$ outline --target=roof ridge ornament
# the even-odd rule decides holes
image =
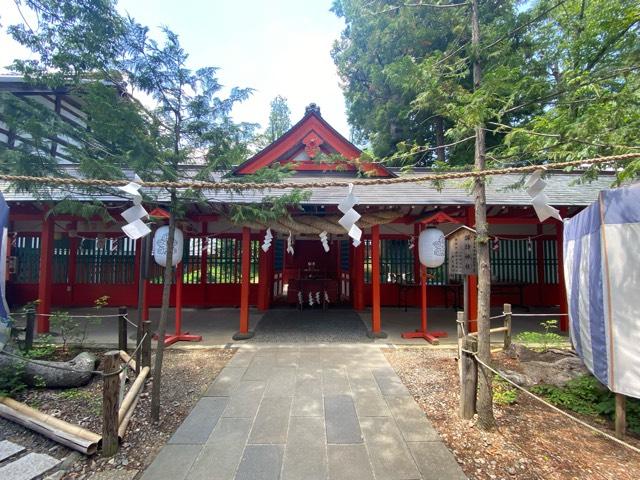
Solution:
[[[315,103],[313,102],[311,103],[305,107],[305,115],[312,113],[314,113],[318,115],[318,116],[322,116],[321,115],[320,107]]]

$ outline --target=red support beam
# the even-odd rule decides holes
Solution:
[[[468,327],[470,332],[477,332],[478,300],[478,287],[477,283],[478,279],[477,275],[469,275],[466,280],[468,304]],[[466,212],[466,225],[472,228],[475,228],[475,207],[467,207]]]
[[[543,233],[543,227],[540,223],[537,227],[537,238],[535,240],[537,267],[537,280],[538,300],[539,304],[543,304],[545,280],[544,257],[544,245],[541,237]]]
[[[447,336],[447,332],[439,331],[429,332],[427,326],[428,315],[427,310],[428,305],[427,286],[429,276],[426,267],[420,264],[419,259],[418,243],[417,239],[423,226],[417,222],[414,226],[414,233],[416,236],[416,240],[414,248],[414,266],[417,270],[417,277],[420,281],[421,315],[421,328],[411,332],[406,332],[401,334],[402,338],[409,339],[421,338],[435,345],[439,344],[438,338]]]
[[[49,314],[51,313],[52,285],[53,254],[54,248],[54,222],[52,216],[46,216],[43,222],[40,240],[39,280],[38,287],[38,300],[37,313],[40,315],[37,320],[37,333],[49,333]]]
[[[565,315],[560,316],[560,331],[565,332],[569,331],[569,319],[567,315],[569,310],[568,307],[565,278],[564,273],[564,263],[563,240],[563,224],[559,222],[556,225],[556,240],[557,258],[558,278],[559,300],[559,307],[560,313]]]
[[[182,261],[177,266],[175,270],[175,287],[176,291],[175,308],[175,331],[173,335],[166,335],[164,342],[165,346],[171,345],[179,341],[201,341],[203,336],[195,335],[190,335],[189,332],[182,333],[182,317],[183,295],[184,271],[184,265]]]
[[[207,300],[206,289],[208,273],[208,252],[212,250],[209,242],[213,242],[215,240],[207,236],[208,223],[204,220],[202,223],[202,234],[201,245],[202,249],[201,253],[200,270],[200,290],[202,295],[202,299],[203,305],[207,305]]]
[[[258,271],[259,269],[258,297],[257,306],[259,310],[264,311],[269,308],[270,298],[270,294],[272,279],[269,274],[270,270],[269,260],[273,261],[271,253],[274,247],[272,246],[266,253],[261,247],[259,255],[259,262]],[[262,231],[261,235],[263,239],[266,234],[266,231]]]
[[[364,255],[365,247],[363,241],[358,247],[352,247],[353,270],[352,277],[353,286],[352,290],[353,300],[353,310],[360,311],[364,309]]]
[[[69,256],[68,263],[69,261],[68,276],[68,291],[69,289],[71,303],[74,304],[75,287],[77,270],[77,256],[79,244],[79,240],[77,236],[75,237],[69,237]],[[70,228],[74,230],[78,227],[74,225]]]
[[[249,227],[243,227],[242,232],[241,259],[241,281],[240,304],[240,318],[239,331],[233,337],[234,340],[240,340],[250,338],[254,335],[249,330],[249,304],[250,282],[250,261],[251,233]]]
[[[378,224],[371,227],[371,261],[372,307],[372,322],[370,336],[376,338],[386,338],[387,335],[381,331],[381,309],[380,286],[380,229]]]

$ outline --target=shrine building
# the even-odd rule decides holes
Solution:
[[[373,184],[354,188],[363,236],[357,247],[337,220],[343,215],[337,207],[347,194],[347,186],[322,187],[322,182],[362,178],[379,179],[423,175],[428,171],[418,168],[408,174],[379,164],[360,161],[361,151],[327,123],[316,105],[310,104],[304,116],[280,138],[229,172],[216,172],[212,180],[231,181],[276,164],[289,166],[294,172],[286,181],[298,184],[309,196],[285,218],[274,222],[235,224],[231,219],[231,206],[260,203],[266,198],[282,194],[283,190],[203,191],[208,203],[193,204],[178,225],[184,234],[184,251],[172,289],[171,304],[179,308],[239,307],[240,311],[239,333],[249,332],[249,309],[297,308],[301,316],[310,308],[348,307],[358,311],[371,308],[371,333],[376,334],[384,330],[383,306],[421,306],[421,270],[416,239],[422,229],[433,223],[447,234],[463,226],[474,228],[474,196],[462,180],[446,180],[437,188],[430,183]],[[67,195],[51,189],[48,201],[0,185],[10,208],[10,271],[7,286],[7,299],[14,308],[38,299],[38,312],[49,313],[52,309],[92,306],[96,298],[108,295],[110,305],[138,307],[138,287],[141,280],[143,311],[160,306],[163,268],[151,261],[146,275],[139,275],[144,262],[139,242],[124,236],[119,212],[131,206],[130,200],[106,193],[100,197],[118,222],[106,223],[97,218],[87,219],[64,215],[46,215],[51,203]],[[554,218],[540,223],[524,190],[513,186],[522,181],[522,175],[501,175],[487,179],[487,213],[491,242],[492,306],[507,303],[529,307],[556,307],[566,313],[564,278],[562,272],[562,223]],[[606,172],[590,183],[580,183],[580,172],[548,171],[545,192],[564,217],[570,217],[593,202],[614,179]],[[463,294],[463,278],[449,273],[447,261],[440,268],[428,270],[428,307],[461,307],[466,296],[471,319],[475,318],[477,285],[475,276],[468,276],[468,295]],[[31,91],[22,85],[21,94],[38,95],[67,118],[81,120],[82,112],[72,99],[51,92]],[[274,234],[270,249],[262,250],[267,228]],[[38,331],[49,331],[47,316],[39,316]],[[0,126],[0,141],[7,141],[9,133]],[[326,248],[318,234],[327,232]],[[168,204],[168,197],[148,209]],[[74,162],[65,158],[70,170]],[[79,193],[77,201],[88,200]],[[568,329],[564,319],[560,329]]]

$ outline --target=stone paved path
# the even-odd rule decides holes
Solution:
[[[297,480],[424,479],[453,480],[465,478],[457,463],[376,345],[352,345],[271,346],[243,345],[226,366],[143,475],[144,480],[221,479],[256,480]]]

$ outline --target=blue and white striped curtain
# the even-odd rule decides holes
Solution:
[[[10,332],[8,315],[9,311],[6,300],[6,288],[5,283],[6,279],[8,227],[9,217],[9,208],[0,192],[0,350],[2,350],[9,337]]]
[[[566,221],[564,227],[564,269],[568,297],[571,338],[577,352],[591,372],[612,391],[640,399],[640,183],[629,187],[602,191],[598,200],[574,217]]]

